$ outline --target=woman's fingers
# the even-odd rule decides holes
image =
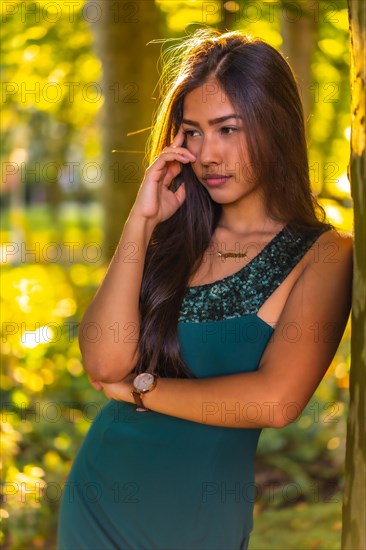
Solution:
[[[99,382],[93,379],[92,379],[90,375],[88,375],[89,380],[92,386],[98,391],[102,389],[102,384]]]
[[[159,168],[164,166],[166,162],[175,161],[189,163],[187,162],[192,162],[197,158],[192,153],[185,148],[181,147],[180,148],[176,147],[178,148],[164,150],[160,154],[153,162],[150,167],[154,166],[155,168]]]
[[[175,192],[175,196],[177,199],[180,205],[182,205],[185,200],[186,196],[185,189],[185,184],[186,183],[182,182],[179,187]]]
[[[162,152],[159,156],[150,166],[147,170],[148,170],[152,179],[164,186],[169,186],[173,179],[175,177],[181,172],[182,164],[187,164],[191,162],[195,159],[194,155],[185,150],[185,153],[173,152]]]
[[[182,146],[184,141],[184,132],[180,128],[172,143],[163,150],[153,161],[146,170],[144,179],[140,187],[134,207],[135,211],[140,213],[144,218],[154,219],[158,223],[172,216],[179,207],[185,200],[185,187],[183,183],[175,193],[168,189],[172,181],[182,171],[182,165],[194,162],[197,157],[186,148]]]
[[[182,167],[181,163],[172,163],[172,165],[168,167],[167,168],[164,175],[162,182],[163,185],[168,186],[175,177],[181,172],[182,168]]]
[[[181,125],[177,133],[177,134],[170,145],[166,146],[160,154],[154,159],[153,164],[159,160],[165,162],[173,160],[178,160],[178,162],[193,162],[196,160],[196,156],[183,146],[185,135]]]
[[[174,138],[170,146],[174,147],[176,146],[180,146],[183,144],[185,137],[185,136],[182,125],[180,125],[180,126],[175,137]]]

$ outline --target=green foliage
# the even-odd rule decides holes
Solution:
[[[8,6],[3,6],[2,45],[2,80],[3,104],[1,112],[3,129],[2,161],[13,163],[16,176],[27,187],[39,190],[60,187],[63,182],[68,192],[77,191],[80,186],[92,187],[92,177],[87,175],[83,167],[88,159],[99,160],[100,142],[97,114],[103,103],[103,96],[99,81],[102,66],[92,50],[92,41],[87,14],[84,10],[84,0],[76,3],[49,2],[43,1],[7,2]],[[9,169],[3,179],[3,192],[8,192],[13,184]],[[56,195],[54,190],[47,195],[50,202]]]
[[[347,206],[351,204],[349,183],[346,176],[350,153],[349,143],[351,118],[350,111],[349,59],[350,55],[349,46],[348,19],[347,6],[346,1],[335,4],[340,8],[336,11],[331,10],[327,13],[322,24],[318,25],[317,47],[314,53],[312,66],[313,82],[311,90],[313,99],[313,110],[310,122],[309,132],[311,139],[309,153],[313,187],[324,197],[337,200],[340,205]]]
[[[98,262],[67,262],[63,265],[43,261],[41,242],[36,263],[21,263],[16,267],[4,269],[2,287],[3,321],[2,373],[1,377],[3,430],[2,439],[2,456],[4,461],[2,514],[5,540],[8,548],[33,547],[50,548],[54,543],[54,536],[57,524],[57,512],[62,489],[73,458],[96,413],[106,401],[104,394],[96,392],[89,382],[83,369],[77,339],[77,327],[84,310],[104,275],[105,267]],[[78,230],[79,246],[73,249],[74,258],[81,257],[89,243],[89,235],[93,235],[93,242],[98,232],[88,220],[90,211],[77,213],[65,210],[62,220],[63,228],[61,242],[68,242],[72,233]],[[34,233],[29,240],[36,242],[39,235],[43,235],[44,242],[52,243],[52,230],[46,225],[48,216],[38,210],[30,213],[27,222],[37,220]],[[76,226],[77,220],[84,217],[83,226]]]

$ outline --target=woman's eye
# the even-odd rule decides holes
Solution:
[[[222,127],[221,130],[224,133],[231,134],[233,132],[237,131],[237,128],[233,127]]]
[[[198,132],[195,130],[185,130],[184,133],[186,136],[192,137],[195,132]]]
[[[221,133],[229,135],[233,133],[234,132],[238,131],[238,128],[234,127],[223,127],[221,128],[220,129]],[[185,130],[184,133],[187,137],[197,137],[198,134],[199,136],[199,132],[196,130],[191,129],[189,130]]]

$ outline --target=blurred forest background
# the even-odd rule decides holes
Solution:
[[[350,152],[350,50],[346,0],[328,1],[239,1],[157,0],[55,1],[2,2],[2,119],[1,258],[3,275],[2,294],[2,416],[3,494],[1,507],[3,548],[54,548],[59,501],[71,463],[90,424],[107,399],[91,387],[83,370],[77,340],[77,326],[104,273],[146,168],[145,152],[154,109],[158,101],[159,53],[196,27],[210,26],[223,30],[239,29],[263,38],[287,56],[297,76],[306,115],[312,186],[333,225],[343,230],[352,231],[353,213],[347,170]],[[250,550],[303,548],[335,550],[340,548],[341,516],[350,359],[350,326],[326,375],[301,417],[282,430],[266,429],[260,438],[256,479],[255,527],[250,542]],[[114,148],[125,153],[111,153]]]

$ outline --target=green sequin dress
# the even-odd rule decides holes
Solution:
[[[227,428],[189,421],[151,411],[138,414],[133,404],[111,400],[101,410],[91,426],[76,456],[63,490],[58,529],[58,550],[246,550],[253,525],[253,508],[255,499],[254,466],[256,449],[261,430],[257,428]],[[187,288],[179,314],[178,335],[182,357],[191,370],[200,378],[222,376],[235,373],[255,371],[274,329],[256,315],[259,308],[281,283],[325,229],[300,234],[287,226],[274,237],[256,257],[236,273],[213,283]],[[204,411],[207,416],[221,407],[222,414],[238,414],[225,409],[225,404],[207,403]],[[254,419],[261,411],[253,404],[247,403],[247,410],[239,413]]]

